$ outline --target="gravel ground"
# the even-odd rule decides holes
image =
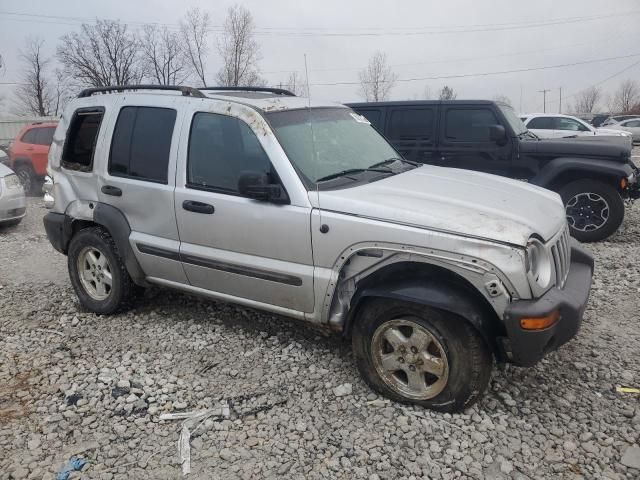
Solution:
[[[40,221],[44,211],[38,199],[30,199],[27,219],[17,227],[0,231],[0,479],[19,478],[50,479],[72,455],[89,461],[82,471],[68,478],[182,478],[177,450],[180,422],[159,420],[160,414],[230,405],[229,418],[212,417],[202,423],[191,438],[191,478],[351,478],[378,479],[449,478],[496,479],[636,479],[640,478],[640,395],[617,393],[616,386],[640,387],[640,272],[637,265],[640,254],[640,203],[628,209],[624,228],[607,242],[589,246],[597,261],[594,287],[584,324],[577,338],[531,369],[497,367],[485,399],[462,415],[439,414],[386,401],[367,388],[355,370],[348,342],[299,323],[258,312],[157,289],[148,290],[131,312],[110,317],[99,317],[81,310],[67,278],[65,258],[50,247]]]

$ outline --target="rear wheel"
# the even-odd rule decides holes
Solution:
[[[33,169],[29,164],[23,164],[16,165],[15,172],[18,177],[19,178],[25,192],[25,194],[30,195],[35,193],[37,183],[37,178]]]
[[[421,305],[384,299],[377,299],[367,302],[355,322],[352,340],[355,359],[362,376],[373,389],[396,401],[412,403],[443,412],[456,412],[469,407],[481,397],[489,382],[493,364],[492,354],[476,330],[462,318]]]
[[[81,304],[90,311],[100,314],[110,314],[127,307],[135,292],[134,285],[111,237],[108,232],[98,226],[81,230],[71,240],[68,253],[68,268],[71,281]]]
[[[615,188],[608,184],[593,180],[579,180],[570,183],[561,188],[559,192],[565,205],[567,220],[572,236],[582,242],[594,242],[602,240],[613,234],[619,227],[623,221],[625,208],[623,199]]]

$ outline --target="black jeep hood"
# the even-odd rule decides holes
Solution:
[[[531,140],[524,140],[520,141],[520,153],[531,156],[580,157],[610,160],[623,163],[629,160],[631,153],[631,145],[627,137],[614,137],[594,136],[591,137]]]

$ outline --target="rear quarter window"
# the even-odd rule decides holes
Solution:
[[[63,150],[61,163],[64,168],[69,170],[88,171],[92,170],[95,151],[102,120],[104,115],[104,107],[91,107],[79,109],[75,111],[67,131],[66,138]]]

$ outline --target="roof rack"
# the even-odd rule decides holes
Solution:
[[[218,87],[206,87],[200,88],[197,90],[208,91],[233,91],[256,92],[260,92],[271,93],[279,95],[288,96],[296,96],[294,93],[288,90],[279,88],[261,87],[238,87],[220,86]]]
[[[164,85],[122,85],[120,86],[112,86],[88,88],[81,91],[77,98],[82,98],[89,97],[97,93],[122,92],[129,90],[152,90],[175,91],[180,91],[183,96],[189,96],[201,98],[205,98],[205,95],[196,88],[186,86]]]

